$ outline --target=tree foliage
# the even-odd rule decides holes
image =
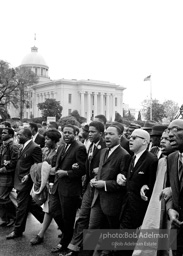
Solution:
[[[48,116],[56,117],[56,120],[59,120],[60,119],[62,114],[61,115],[63,107],[61,106],[59,101],[57,101],[54,99],[46,99],[45,102],[42,103],[38,103],[38,107],[41,111],[42,113],[42,117],[45,118],[50,117]]]
[[[138,113],[138,118],[137,119],[138,121],[142,121],[141,114],[140,110]]]
[[[63,127],[67,124],[70,124],[80,127],[80,123],[78,122],[74,116],[67,116],[63,117],[59,120],[59,124],[62,128]]]
[[[113,120],[121,123],[123,123],[123,119],[121,115],[117,112],[115,114],[115,120]]]
[[[36,74],[32,72],[30,68],[22,67],[18,67],[14,69],[9,67],[9,63],[6,62],[2,60],[0,60],[0,115],[3,111],[3,113],[7,112],[7,107],[10,103],[16,108],[20,107],[20,118],[22,119],[23,112],[23,108],[25,103],[26,97],[25,90],[31,85],[38,82],[38,78]]]
[[[123,117],[129,121],[131,121],[135,120],[135,117],[131,114],[130,110],[126,111],[124,109],[123,114],[124,114]]]
[[[178,103],[175,102],[171,100],[167,100],[163,102],[164,109],[166,114],[166,116],[169,120],[170,122],[174,119],[176,115],[179,110],[179,108]]]
[[[15,73],[14,69],[10,68],[8,63],[2,60],[0,60],[0,113],[2,116],[3,117],[7,115],[8,115],[7,110],[7,106],[11,101],[12,105],[15,101],[15,105],[17,103],[17,99],[18,91],[19,91],[15,82]]]
[[[73,110],[71,113],[71,116],[75,117],[76,119],[80,124],[86,122],[86,118],[81,116],[80,115],[77,110]]]
[[[156,122],[162,122],[162,119],[166,117],[166,113],[164,107],[164,105],[159,103],[159,101],[155,99],[153,100],[152,101],[152,120]],[[150,100],[144,100],[142,103],[143,108],[142,111],[145,118],[145,120],[150,120]]]

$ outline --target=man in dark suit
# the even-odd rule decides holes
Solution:
[[[19,152],[18,145],[15,144],[13,140],[14,134],[14,130],[11,128],[4,128],[2,132],[2,137],[3,143],[0,148],[0,214],[4,222],[2,222],[2,225],[11,226],[14,222],[16,209],[13,203],[11,202],[10,197],[10,192],[12,191],[14,178],[14,174]]]
[[[41,223],[43,221],[44,215],[42,208],[35,203],[30,195],[30,193],[33,183],[30,176],[30,168],[34,163],[38,163],[42,161],[42,154],[41,149],[38,145],[33,142],[31,138],[32,134],[29,128],[24,128],[18,132],[19,143],[23,145],[23,147],[18,158],[18,159],[15,171],[14,183],[14,187],[17,192],[17,205],[18,203],[16,214],[14,229],[6,238],[9,239],[13,239],[21,236],[25,229],[26,221],[29,210]]]
[[[38,127],[36,123],[29,123],[29,127],[32,133],[32,140],[42,148],[45,146],[45,139],[43,135],[39,134],[38,129]]]
[[[167,211],[171,222],[171,226],[173,229],[177,229],[177,239],[174,239],[173,243],[177,243],[177,248],[176,252],[174,249],[173,254],[175,256],[179,256],[183,255],[183,171],[182,167],[183,163],[183,155],[182,157],[183,151],[183,120],[181,119],[176,119],[170,123],[168,127],[169,137],[171,145],[176,151],[169,155],[167,159],[167,162],[169,182],[168,187],[170,184],[172,191],[172,197],[168,200],[167,205]]]
[[[117,184],[116,180],[119,173],[126,175],[131,157],[127,151],[120,146],[120,140],[122,132],[120,125],[114,124],[110,125],[105,132],[105,140],[107,148],[101,151],[99,169],[96,177],[90,181],[90,185],[95,188],[94,193],[94,197],[92,203],[90,217],[89,228],[90,232],[85,236],[85,242],[89,243],[88,242],[93,229],[99,229],[105,226],[104,225],[104,220],[106,220],[105,227],[111,229],[119,229],[119,216],[121,208],[125,194],[125,188],[124,188]],[[98,247],[96,250],[101,248]]]
[[[141,226],[148,204],[151,195],[155,180],[158,160],[154,155],[147,150],[150,141],[150,137],[149,133],[144,130],[140,129],[135,129],[131,135],[129,144],[130,150],[134,152],[134,156],[133,157],[128,171],[127,178],[123,175],[119,174],[117,179],[117,183],[123,186],[126,186],[127,190],[127,194],[125,202],[122,208],[122,212],[120,218],[121,219],[120,226],[121,229],[135,229]],[[132,251],[123,251],[123,255],[131,255]],[[146,195],[148,191],[148,196]]]
[[[63,129],[63,137],[64,143],[59,147],[58,152],[55,170],[56,170],[55,180],[53,185],[51,202],[50,207],[50,212],[54,218],[59,216],[63,223],[63,224],[60,228],[62,232],[62,237],[60,243],[57,247],[52,249],[52,252],[63,252],[67,251],[67,247],[72,238],[75,219],[77,209],[79,205],[82,188],[82,177],[85,173],[85,163],[87,156],[85,147],[82,143],[75,140],[75,126],[67,124]]]
[[[71,251],[69,251],[66,255],[70,256],[72,255],[76,255],[79,250],[81,249],[83,240],[83,230],[88,228],[91,206],[92,201],[94,192],[94,188],[91,187],[89,183],[92,178],[97,174],[99,166],[100,154],[101,150],[106,147],[104,140],[103,141],[104,126],[101,122],[95,121],[94,121],[89,124],[89,137],[91,144],[89,148],[88,156],[86,162],[86,174],[83,187],[84,187],[84,193],[80,210],[78,219],[77,220],[75,224],[75,228],[73,237],[71,242],[68,247]]]

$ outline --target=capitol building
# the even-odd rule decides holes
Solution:
[[[67,79],[51,80],[49,77],[49,67],[42,56],[38,52],[38,48],[35,46],[33,46],[30,53],[24,57],[21,63],[20,67],[29,67],[32,71],[36,73],[39,78],[39,82],[31,86],[29,93],[29,106],[24,108],[24,114],[23,118],[30,118],[41,117],[41,112],[36,105],[43,102],[47,99],[54,99],[59,102],[63,108],[62,112],[62,116],[68,116],[74,110],[78,110],[81,116],[85,117],[87,120],[87,122],[90,122],[91,118],[99,114],[104,114],[108,120],[114,120],[115,112],[120,113],[123,117],[123,92],[125,88],[121,86],[116,84],[103,81],[91,80],[79,80],[73,79],[69,80]],[[11,112],[11,117],[14,117]]]

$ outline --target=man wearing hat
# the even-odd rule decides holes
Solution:
[[[161,153],[160,142],[162,134],[167,127],[168,126],[162,125],[156,125],[152,127],[152,130],[150,134],[151,140],[151,148],[149,148],[149,151],[153,153],[155,155],[156,155],[158,159],[161,157]]]
[[[132,122],[126,130],[125,135],[127,139],[129,139],[131,135],[134,130],[141,127],[140,125],[133,123]]]

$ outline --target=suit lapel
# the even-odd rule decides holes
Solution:
[[[24,148],[20,151],[19,158],[20,158],[25,151],[32,145],[33,141],[31,141],[24,147],[26,148]]]
[[[129,175],[130,177],[130,178],[137,172],[139,167],[144,160],[145,156],[146,158],[147,151],[145,151],[140,157],[137,161],[131,173],[131,170],[130,172],[131,169],[130,170],[131,167],[131,163],[130,166],[129,171],[130,171]]]
[[[74,141],[69,147],[66,151],[61,158],[61,162],[73,148],[74,147],[76,142]],[[65,148],[64,147],[66,146],[64,145],[62,149],[62,153]]]
[[[110,161],[115,155],[119,153],[120,149],[120,146],[118,146],[110,155],[106,160],[104,163],[103,161],[103,165],[107,164],[109,161],[110,163]]]

